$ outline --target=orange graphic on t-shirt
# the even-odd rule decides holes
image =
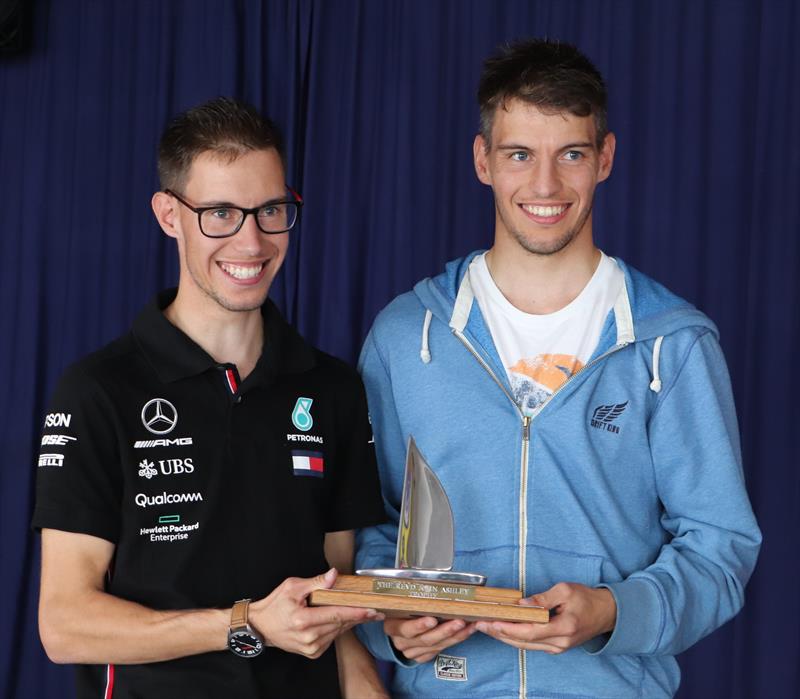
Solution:
[[[559,388],[569,378],[583,367],[583,363],[575,356],[562,354],[543,354],[531,359],[521,359],[511,367],[510,371],[528,376],[539,384],[553,391]]]

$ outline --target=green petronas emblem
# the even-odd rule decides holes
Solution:
[[[299,397],[292,412],[292,422],[297,429],[304,432],[310,430],[313,425],[313,419],[310,413],[311,406],[314,400],[306,397]]]

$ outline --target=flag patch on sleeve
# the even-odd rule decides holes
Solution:
[[[301,450],[292,450],[293,472],[295,476],[310,476],[320,478],[324,476],[324,458],[321,452]]]

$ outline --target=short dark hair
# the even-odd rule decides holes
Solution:
[[[261,115],[252,105],[226,97],[219,97],[188,110],[174,118],[166,128],[160,141],[158,159],[158,173],[162,189],[182,190],[194,159],[202,153],[212,151],[221,157],[232,161],[249,151],[275,149],[284,163],[284,149],[282,136],[276,125],[269,119]]]
[[[599,148],[608,132],[607,117],[607,92],[602,76],[592,63],[574,45],[546,39],[535,39],[504,44],[497,53],[485,61],[478,89],[478,99],[480,110],[480,131],[488,148],[491,143],[491,133],[494,116],[498,107],[503,108],[509,100],[518,99],[535,106],[546,113],[568,112],[576,116],[594,116]]]

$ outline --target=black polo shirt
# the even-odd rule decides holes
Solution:
[[[219,364],[164,317],[162,310],[175,298],[174,290],[162,294],[136,318],[131,332],[69,368],[60,381],[46,416],[39,463],[33,526],[89,534],[116,544],[108,592],[156,609],[224,608],[241,598],[262,599],[288,576],[311,577],[328,569],[323,552],[324,533],[368,526],[384,521],[365,397],[358,374],[344,363],[308,345],[283,319],[270,301],[264,305],[265,347],[254,371],[241,381],[233,365]],[[268,647],[258,658],[242,659],[225,650],[151,665],[78,666],[79,697],[100,697],[113,674],[113,697],[326,697],[339,695],[334,646],[316,661]]]

